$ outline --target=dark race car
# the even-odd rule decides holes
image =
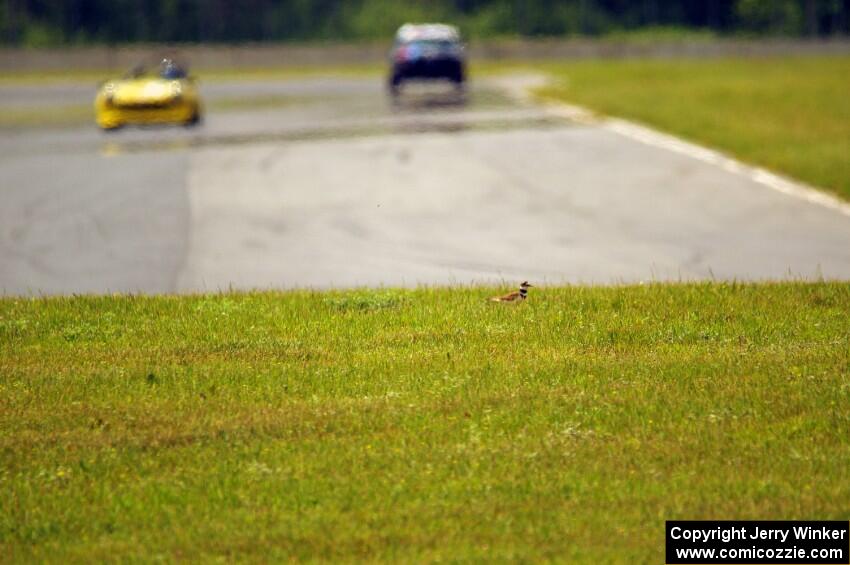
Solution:
[[[394,46],[391,53],[391,70],[389,80],[389,87],[392,95],[399,94],[402,83],[414,79],[442,79],[451,81],[459,89],[463,88],[466,78],[466,69],[465,54],[458,30],[452,26],[440,24],[404,24],[397,32]]]

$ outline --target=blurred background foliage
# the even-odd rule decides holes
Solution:
[[[3,44],[33,47],[96,43],[173,42],[202,42],[364,40],[385,39],[405,21],[443,21],[457,23],[470,38],[558,36],[618,36],[661,37],[698,35],[823,36],[850,34],[850,0],[238,0],[0,0],[0,28]]]

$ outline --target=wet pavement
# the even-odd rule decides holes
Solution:
[[[106,292],[188,292],[226,289],[441,284],[530,280],[540,283],[614,283],[652,280],[828,278],[850,279],[850,217],[773,191],[744,177],[680,154],[649,146],[590,124],[572,122],[530,102],[517,100],[497,81],[479,80],[463,95],[440,85],[414,85],[396,103],[388,98],[378,78],[319,78],[292,80],[201,83],[208,110],[203,124],[195,128],[127,128],[107,134],[92,126],[0,130],[0,289],[7,294]],[[94,88],[86,84],[38,87],[0,86],[0,112],[26,107],[91,103]]]

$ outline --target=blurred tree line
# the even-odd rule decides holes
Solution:
[[[3,45],[40,46],[97,43],[287,41],[386,39],[403,21],[443,21],[456,23],[472,38],[632,34],[664,36],[686,34],[821,36],[850,34],[850,0],[0,0],[0,28]]]

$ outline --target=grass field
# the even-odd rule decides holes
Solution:
[[[489,304],[484,299],[497,289],[478,288],[231,294],[179,297],[119,296],[0,300],[0,561],[205,560],[474,560],[663,562],[664,519],[848,519],[850,497],[850,283],[789,283],[754,285],[718,284],[534,288],[528,302],[515,308]]]
[[[61,72],[18,72],[0,76],[0,88],[24,85],[42,85],[46,88],[65,83],[90,83],[92,101],[87,104],[65,104],[53,106],[25,106],[16,108],[0,107],[0,129],[43,128],[64,128],[94,125],[94,112],[93,103],[98,84],[110,77],[120,77],[126,70],[71,70]],[[202,94],[205,83],[238,80],[292,80],[317,77],[338,76],[374,76],[377,80],[381,75],[384,66],[360,65],[237,69],[229,68],[206,70],[199,75],[199,83]],[[244,111],[249,110],[261,111],[306,102],[305,98],[274,95],[224,97],[206,100],[204,106],[208,112]]]
[[[542,66],[556,79],[552,85],[539,91],[544,97],[576,103],[605,114],[628,118],[729,153],[743,160],[790,176],[850,199],[850,56],[844,57],[788,57],[723,60],[668,60],[592,61]]]
[[[192,74],[204,80],[282,80],[329,76],[379,76],[384,70],[384,64],[365,63],[361,64],[329,65],[237,68],[227,67],[209,69],[193,70]],[[8,86],[42,84],[46,86],[67,83],[89,82],[95,85],[111,77],[121,77],[128,69],[105,69],[67,69],[59,71],[15,71],[6,73],[0,76],[0,86]]]

